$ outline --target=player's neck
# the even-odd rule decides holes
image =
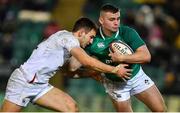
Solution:
[[[106,29],[105,30],[102,26],[100,29],[102,31],[103,35],[108,36],[106,37],[111,37],[113,34],[114,33],[110,31]]]
[[[103,29],[101,26],[99,29],[101,37],[104,39],[109,37],[109,38],[113,36],[114,33],[116,33],[115,35],[115,39],[118,35],[119,33],[119,29],[117,32],[113,32],[106,29]]]

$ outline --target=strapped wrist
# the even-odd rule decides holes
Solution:
[[[119,70],[119,69],[121,65],[120,63],[119,65],[118,65],[110,72],[115,73]]]

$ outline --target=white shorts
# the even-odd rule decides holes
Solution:
[[[30,102],[35,102],[35,101],[46,93],[54,87],[52,86],[48,83],[41,84],[35,83],[31,84],[27,82],[27,81],[24,77],[23,73],[18,69],[16,69],[11,75],[11,77],[9,79],[6,90],[5,99],[20,106],[28,106],[26,105]]]
[[[154,82],[145,74],[141,68],[140,69],[136,76],[126,82],[114,82],[106,78],[104,79],[103,84],[106,90],[106,94],[107,92],[114,100],[119,101],[125,101],[129,99],[131,95],[134,95],[142,92],[146,90],[152,86],[153,84],[154,86]]]

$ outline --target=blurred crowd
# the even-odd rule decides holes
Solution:
[[[47,38],[52,34],[59,30],[60,26],[52,19],[51,14],[56,4],[57,0],[4,0],[0,0],[0,78],[1,82],[0,89],[4,89],[6,85],[8,78],[10,75],[13,69],[15,68],[25,61],[30,55],[33,49],[36,48],[37,44],[43,40]]]
[[[164,82],[163,88],[161,89],[163,93],[170,94],[180,94],[180,70],[177,68],[180,67],[180,14],[179,16],[180,8],[180,0],[87,0],[82,8],[83,15],[84,15],[96,21],[97,21],[100,7],[102,5],[105,3],[110,3],[118,6],[121,10],[121,24],[127,25],[137,30],[139,34],[144,40],[149,48],[152,55],[152,60],[150,64],[146,64],[150,67],[163,70],[164,74],[159,75]],[[18,66],[26,60],[29,56],[38,43],[47,38],[48,36],[57,31],[60,30],[60,26],[51,18],[51,13],[53,12],[53,8],[56,6],[57,0],[0,0],[0,77],[2,81],[4,76],[7,81],[7,76],[10,76],[11,71],[14,67]],[[161,73],[159,73],[155,70],[156,76]]]
[[[177,17],[169,12],[168,14],[165,9],[161,6],[142,5],[137,11],[128,11],[126,16],[124,20],[124,24],[131,26],[137,30],[140,35],[146,42],[151,52],[152,56],[152,61],[150,65],[154,67],[163,69],[165,71],[165,75],[163,76],[165,80],[165,92],[168,93],[174,93],[177,91],[180,80],[179,76],[180,72],[178,68],[180,65],[180,58],[179,60],[180,54],[180,43],[179,41],[180,37],[180,32],[179,25],[180,25],[178,17]]]

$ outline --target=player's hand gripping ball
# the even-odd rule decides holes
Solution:
[[[113,41],[109,46],[109,51],[112,52],[116,51],[117,52],[120,54],[125,55],[129,54],[133,54],[133,50],[129,47],[131,46],[129,46],[125,43],[119,40],[115,40],[117,41]],[[119,76],[106,75],[106,77],[114,81],[125,81],[123,79],[118,77]],[[118,64],[116,63],[113,64],[117,66],[119,63]]]

